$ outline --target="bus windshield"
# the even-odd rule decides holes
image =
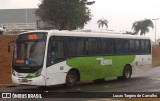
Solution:
[[[34,67],[38,67],[43,65],[44,55],[45,50],[45,46],[46,38],[43,37],[46,35],[42,34],[27,34],[29,35],[26,35],[22,36],[24,35],[19,36],[16,42],[13,58],[13,66],[21,66]]]

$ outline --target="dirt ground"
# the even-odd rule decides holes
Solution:
[[[8,42],[14,40],[15,40],[16,36],[17,35],[0,35],[0,73],[1,77],[0,80],[0,84],[11,84],[11,61],[13,50],[14,44],[11,44],[12,48],[11,46],[11,51],[12,52],[8,53]],[[155,66],[160,65],[160,47],[158,46],[153,46],[152,49],[153,62],[153,66]]]

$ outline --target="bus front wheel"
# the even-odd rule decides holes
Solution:
[[[69,87],[74,86],[77,84],[77,76],[75,72],[72,71],[68,73],[66,77],[66,84],[65,85]]]

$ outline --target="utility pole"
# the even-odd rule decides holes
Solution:
[[[160,19],[160,18],[155,18],[157,19],[151,19],[155,21],[155,46],[156,44],[156,21]]]

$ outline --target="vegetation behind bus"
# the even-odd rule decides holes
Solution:
[[[36,15],[40,17],[41,19],[42,20],[49,23],[50,25],[54,26],[55,29],[64,30],[74,30],[78,28],[83,28],[86,23],[90,20],[92,16],[90,10],[87,6],[87,5],[91,5],[95,3],[94,1],[82,0],[42,0],[41,5],[40,3],[39,8],[36,12]]]

